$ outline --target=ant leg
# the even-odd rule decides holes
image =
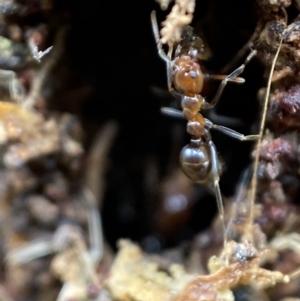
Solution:
[[[209,120],[205,118],[205,127],[209,129],[214,129],[219,131],[229,136],[239,140],[242,141],[247,141],[258,140],[259,136],[260,135],[248,135],[246,136],[229,128],[222,126],[214,124]]]
[[[242,134],[224,126],[217,125],[210,121],[209,119],[205,118],[205,124],[206,128],[211,129],[215,129],[228,135],[234,138],[238,139],[242,141],[257,140],[259,137],[259,135],[250,135],[246,136]],[[172,117],[176,118],[185,119],[184,113],[181,111],[177,109],[169,107],[163,107],[160,109],[162,114]],[[235,124],[235,126],[243,123],[240,120],[223,116],[215,115],[211,115],[216,118],[220,118],[223,122]]]
[[[182,99],[182,95],[178,92],[172,87],[172,83],[173,69],[171,61],[169,62],[167,62],[167,83],[169,92],[171,93],[174,98],[180,100]]]
[[[160,109],[162,114],[177,118],[185,119],[183,112],[179,110],[173,108],[167,107],[163,107]]]
[[[255,50],[251,50],[253,51],[249,54],[244,63],[230,74],[225,77],[222,81],[217,91],[215,96],[211,102],[209,103],[205,103],[203,106],[204,109],[208,109],[213,107],[216,105],[220,98],[222,94],[224,89],[228,82],[235,81],[238,76],[244,71],[245,67],[256,54],[258,52]]]
[[[227,75],[211,74],[205,73],[204,76],[205,80],[226,80],[227,76],[228,77]],[[234,77],[236,78],[229,79],[228,82],[232,82],[234,83],[241,84],[245,82],[245,79],[240,77]]]
[[[246,124],[239,118],[225,116],[223,115],[219,115],[214,108],[212,109],[207,111],[206,116],[209,120],[212,120],[215,124],[215,122],[224,126],[229,127],[240,127]]]
[[[233,78],[237,77],[239,75],[244,71],[245,67],[250,61],[257,53],[257,51],[256,50],[252,50],[250,54],[247,57],[243,64],[229,75],[228,74],[228,78],[232,79]]]
[[[173,90],[171,79],[172,81],[172,77],[169,77],[169,73],[170,74],[168,71],[168,89],[169,91],[175,99],[181,100],[182,99],[182,95],[175,90],[174,88]]]
[[[211,156],[211,162],[212,166],[211,167],[211,171],[213,178],[213,183],[216,197],[219,214],[223,229],[224,241],[224,247],[226,247],[227,242],[226,231],[224,215],[224,209],[223,204],[222,197],[219,185],[219,162],[216,148],[213,142],[209,136],[208,146],[210,150]]]

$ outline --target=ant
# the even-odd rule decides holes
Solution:
[[[157,46],[159,56],[166,62],[167,68],[167,72],[168,88],[172,95],[180,99],[181,103],[182,111],[166,107],[161,108],[162,113],[168,115],[187,119],[187,131],[192,137],[189,144],[184,147],[180,154],[180,164],[183,171],[188,178],[197,183],[208,184],[213,183],[213,187],[215,192],[220,218],[224,229],[224,246],[227,242],[225,234],[224,209],[219,184],[219,180],[221,172],[221,166],[217,155],[217,151],[210,134],[211,129],[217,130],[234,138],[244,141],[257,140],[260,135],[250,135],[246,136],[229,128],[215,124],[201,115],[200,110],[213,108],[218,102],[224,89],[228,82],[243,83],[246,81],[242,78],[238,77],[244,70],[246,65],[256,54],[256,50],[252,50],[242,65],[228,75],[213,75],[202,73],[199,60],[205,59],[205,48],[202,39],[194,34],[191,27],[184,27],[181,41],[176,48],[174,57],[172,60],[172,47],[169,49],[168,56],[164,51],[161,43],[155,10],[151,14],[152,27]],[[203,89],[205,79],[211,79],[222,80],[214,98],[211,102],[207,102],[200,93]]]

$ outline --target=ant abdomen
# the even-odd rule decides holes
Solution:
[[[186,145],[182,150],[180,154],[180,161],[181,167],[186,176],[190,179],[195,182],[200,183],[206,182],[211,169],[211,159],[210,150],[207,144],[204,143],[200,140],[192,140],[190,144]]]

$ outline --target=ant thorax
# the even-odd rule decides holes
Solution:
[[[200,93],[202,91],[204,82],[204,76],[202,72],[199,64],[190,56],[182,56],[174,59],[173,74],[173,82],[176,90],[186,95],[193,96]]]
[[[200,93],[202,91],[204,82],[204,76],[199,64],[198,60],[204,50],[204,44],[201,38],[193,34],[193,29],[187,25],[183,30],[181,35],[182,39],[176,48],[174,61],[173,68],[173,80],[174,86],[177,91],[186,95],[193,96]]]

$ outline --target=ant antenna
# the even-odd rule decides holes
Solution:
[[[151,20],[153,33],[155,38],[156,44],[161,46],[159,34],[159,30],[156,16],[156,12],[154,11],[152,11],[151,14]]]

